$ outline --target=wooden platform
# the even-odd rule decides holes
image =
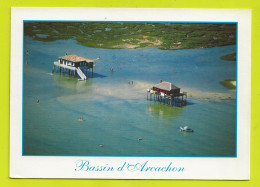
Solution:
[[[58,62],[54,62],[54,65],[58,67],[69,69],[74,71],[78,68],[75,67],[62,64],[61,64]]]
[[[53,72],[57,71],[61,73],[66,73],[68,70],[68,75],[71,76],[77,77],[81,78],[78,80],[85,80],[90,76],[87,74],[90,74],[89,70],[92,69],[92,78],[93,76],[93,68],[90,68],[87,66],[76,67],[68,65],[62,64],[58,62],[54,62],[53,68]],[[86,71],[86,73],[83,72]]]
[[[149,101],[155,100],[153,101],[157,102],[171,106],[183,107],[183,106],[187,105],[187,92],[180,93],[176,95],[168,95],[162,96],[159,92],[155,92],[147,91],[147,100],[151,100]],[[185,97],[185,98],[182,97],[186,96]]]

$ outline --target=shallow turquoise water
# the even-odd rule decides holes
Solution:
[[[184,88],[205,92],[235,95],[235,91],[230,91],[218,83],[225,79],[236,79],[236,62],[222,61],[219,57],[236,51],[236,46],[230,46],[205,49],[179,50],[175,51],[159,50],[154,48],[129,50],[125,49],[115,50],[90,48],[78,45],[74,40],[50,42],[41,42],[25,37],[24,47],[30,51],[29,64],[24,64],[24,97],[23,120],[23,155],[85,155],[108,156],[236,156],[236,100],[222,100],[213,102],[193,97],[188,98],[189,105],[183,108],[171,107],[151,101],[147,101],[146,96],[147,85],[157,84],[160,79],[171,82],[182,89]],[[94,78],[86,81],[82,81],[57,73],[51,74],[53,63],[59,56],[63,56],[66,52],[70,54],[76,54],[87,58],[94,59],[100,56],[100,60],[96,62]],[[196,131],[192,134],[187,134],[179,132],[179,126],[189,126]],[[83,122],[78,120],[81,115],[85,118]],[[112,73],[108,70],[112,67],[116,71]],[[128,85],[128,81],[134,81],[134,85]],[[142,141],[138,141],[138,137],[142,137]],[[40,103],[36,104],[38,98]],[[103,147],[99,147],[101,143]]]

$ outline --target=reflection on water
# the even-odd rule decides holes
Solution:
[[[179,114],[185,111],[185,107],[173,107],[166,104],[163,104],[158,102],[150,101],[148,99],[146,106],[146,112],[151,115],[161,118],[168,119],[172,119],[170,120],[177,118]]]
[[[74,90],[78,92],[81,92],[86,91],[92,88],[93,84],[93,79],[89,79],[84,81],[79,81],[77,78],[71,77],[65,74],[59,74],[55,73],[53,76],[54,84],[55,82],[56,86],[65,88]]]

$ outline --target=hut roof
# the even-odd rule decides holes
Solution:
[[[95,61],[86,58],[75,55],[68,55],[64,56],[58,58],[60,59],[64,59],[72,62],[80,62],[84,61],[89,62],[93,62]]]
[[[160,83],[155,85],[154,87],[159,88],[157,89],[162,89],[168,91],[176,89],[180,89],[179,88],[169,82],[162,82]]]

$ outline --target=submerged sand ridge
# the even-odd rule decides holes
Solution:
[[[82,98],[94,100],[105,101],[109,97],[116,98],[120,100],[130,102],[134,100],[146,99],[146,90],[154,85],[152,83],[139,81],[133,81],[133,84],[127,84],[129,83],[121,84],[117,84],[116,86],[106,85],[92,85],[88,87],[84,87],[84,83],[83,85],[81,81],[79,87],[77,87],[79,92],[75,94],[68,96],[61,96],[57,98],[58,101],[63,102],[70,102],[70,101],[78,98]],[[196,89],[190,88],[181,88],[181,92],[185,90],[188,94],[188,100],[203,100],[211,102],[220,102],[226,100],[232,100],[236,99],[236,92],[232,91],[226,92],[204,92]]]
[[[226,93],[218,92],[204,92],[196,90],[193,89],[193,90],[186,89],[188,93],[188,99],[192,99],[192,98],[196,99],[205,100],[211,101],[218,102],[225,100],[232,100],[236,99],[236,97],[235,92]]]
[[[138,81],[134,81],[134,85],[125,85],[122,87],[118,87],[108,88],[104,87],[95,89],[98,93],[102,93],[103,96],[107,96],[116,97],[123,99],[132,99],[143,98],[145,94],[146,96],[146,91],[147,89],[152,87],[154,85],[153,84],[146,82]],[[229,92],[225,93],[221,92],[205,92],[195,89],[187,88],[183,88],[182,91],[184,91],[188,92],[188,99],[199,99],[204,100],[215,101],[230,100],[235,99],[235,92]]]

